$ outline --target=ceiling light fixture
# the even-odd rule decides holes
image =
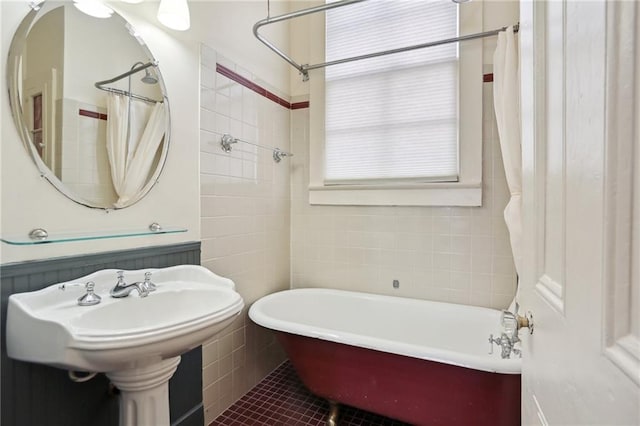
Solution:
[[[114,12],[111,8],[107,6],[100,0],[74,0],[73,3],[76,8],[86,14],[98,18],[107,18],[111,17]]]
[[[188,6],[186,0],[161,0],[158,11],[157,17],[160,22],[167,27],[176,30],[183,31],[190,28],[190,18]]]
[[[43,2],[44,4],[44,0],[37,0],[30,2],[29,5],[33,10],[38,11],[39,11],[42,5]]]

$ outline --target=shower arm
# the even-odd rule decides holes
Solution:
[[[127,91],[104,86],[120,80],[124,78],[153,66],[157,68],[158,62],[156,61],[152,61],[145,64],[140,65],[139,67],[135,67],[128,71],[110,79],[101,81],[95,83],[95,87],[101,90],[114,93],[121,94],[127,96],[147,102],[154,103],[163,102],[151,98],[140,95],[137,95]]]

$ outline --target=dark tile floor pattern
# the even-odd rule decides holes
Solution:
[[[328,403],[324,400],[311,394],[303,385],[294,370],[290,362],[286,361],[268,376],[212,422],[209,426],[303,426],[307,425],[316,426],[324,426],[329,410]],[[404,423],[347,406],[340,406],[339,426],[407,426]]]

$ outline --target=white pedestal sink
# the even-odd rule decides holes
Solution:
[[[103,270],[69,282],[56,284],[38,291],[10,295],[7,314],[7,352],[9,357],[75,371],[104,372],[121,391],[120,426],[169,426],[168,382],[180,362],[180,355],[201,344],[232,323],[243,308],[244,304],[232,281],[214,274],[201,266],[183,265],[168,268],[125,271],[125,279],[128,283],[144,281],[144,272],[152,272],[152,281],[158,288],[146,297],[141,297],[135,289],[128,297],[118,299],[110,297],[109,292],[116,282],[116,270]],[[79,306],[76,299],[85,293],[84,283],[95,282],[95,291],[102,299],[99,304],[91,306]]]

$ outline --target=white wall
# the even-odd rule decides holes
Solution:
[[[61,170],[56,170],[56,174],[64,184],[68,188],[77,196],[93,205],[104,206],[111,206],[119,199],[113,186],[106,143],[106,120],[93,117],[79,115],[78,110],[82,109],[107,115],[107,109],[99,107],[94,104],[85,104],[66,97],[57,104],[58,112],[62,114],[62,134],[57,145],[60,158],[57,164]]]
[[[43,83],[51,76],[51,68],[55,69],[60,73],[64,73],[64,33],[63,29],[65,20],[64,11],[60,9],[51,12],[41,19],[39,23],[29,35],[29,42],[25,44],[26,58],[23,64],[23,78],[35,85],[42,87]],[[61,91],[63,82],[61,80],[57,82]],[[58,77],[63,77],[59,73]],[[44,82],[40,80],[44,78]]]

